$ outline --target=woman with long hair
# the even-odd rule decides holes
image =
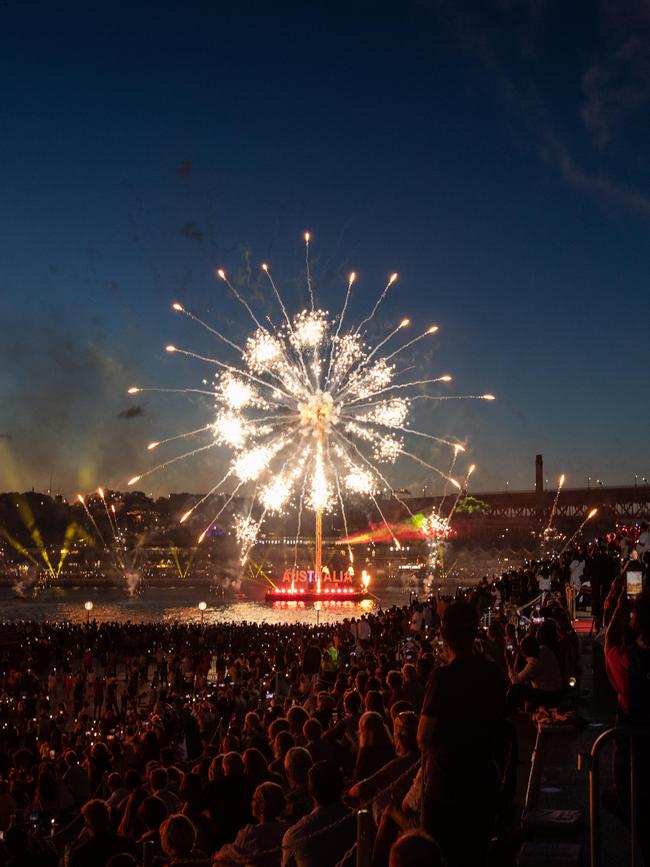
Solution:
[[[391,737],[381,714],[375,711],[368,711],[361,716],[359,723],[359,747],[353,775],[353,782],[365,779],[373,774],[395,757],[395,750]]]

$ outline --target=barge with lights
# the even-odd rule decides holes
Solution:
[[[301,602],[305,603],[316,602],[359,602],[372,596],[365,587],[337,586],[324,586],[320,590],[301,587],[280,587],[268,590],[265,595],[266,601],[271,603],[278,602]]]
[[[317,580],[314,572],[310,570],[286,570],[280,583],[267,591],[265,595],[266,601],[271,603],[280,602],[299,602],[303,603],[320,602],[360,602],[371,597],[369,590],[370,578],[369,574],[364,570],[361,577],[361,585],[354,584],[354,573],[352,569],[342,572],[331,572],[324,566],[321,579]]]

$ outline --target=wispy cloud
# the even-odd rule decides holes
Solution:
[[[625,117],[644,107],[650,100],[650,0],[611,0],[600,5],[599,25],[604,46],[585,70],[582,77],[584,100],[581,110],[582,119],[590,132],[597,148],[602,149],[611,141],[617,127]]]
[[[613,177],[611,163],[601,170],[587,170],[583,162],[600,163],[602,149],[612,136],[618,122],[650,101],[650,0],[602,0],[595,8],[595,34],[588,63],[576,69],[577,80],[565,82],[568,91],[574,84],[582,88],[583,99],[575,102],[575,114],[561,118],[556,105],[544,86],[548,71],[549,46],[553,45],[553,27],[562,26],[563,16],[558,16],[559,4],[542,0],[532,3],[522,3],[517,0],[488,0],[461,2],[434,0],[433,8],[463,49],[478,60],[488,76],[492,91],[523,126],[530,144],[545,162],[558,170],[567,184],[583,191],[605,205],[645,215],[650,214],[650,196],[635,188],[621,183]],[[576,156],[577,147],[568,145],[576,136],[566,130],[577,123],[588,128],[593,146],[582,160]]]
[[[565,145],[548,132],[544,145],[541,148],[541,156],[548,162],[558,166],[565,181],[571,185],[614,206],[636,211],[645,214],[650,214],[650,197],[633,189],[629,189],[614,182],[609,177],[591,174],[585,171],[575,162]]]

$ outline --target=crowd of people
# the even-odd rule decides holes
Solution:
[[[515,716],[523,709],[561,707],[579,675],[578,645],[563,589],[570,581],[575,551],[556,564],[536,563],[475,587],[461,599],[436,598],[325,625],[114,623],[65,624],[20,622],[2,625],[0,653],[0,867],[133,867],[137,865],[260,865],[264,867],[323,867],[355,863],[357,838],[368,848],[373,867],[422,864],[473,867],[487,864],[496,821],[516,799],[518,758]],[[630,618],[620,563],[602,605],[608,622],[607,664],[627,723],[650,723],[650,692],[636,674],[648,670],[649,601],[645,593],[636,598]],[[522,588],[530,573],[551,575],[551,584],[526,617],[520,612],[529,600]]]

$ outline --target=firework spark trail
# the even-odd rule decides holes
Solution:
[[[251,307],[235,289],[228,278],[223,269],[218,269],[217,274],[226,284],[234,296],[247,311],[254,322],[260,330],[265,330],[255,315]]]
[[[419,335],[413,338],[385,357],[384,361],[389,361],[394,357],[422,340],[426,337],[435,333],[439,330],[439,326],[431,326],[431,327]]]
[[[214,443],[210,443],[169,459],[144,472],[139,475],[132,477],[129,481],[127,485],[132,486],[142,479],[150,475],[155,472],[165,468],[172,464],[203,451],[210,449],[214,447]]]
[[[332,340],[330,349],[328,369],[327,375],[325,381],[325,386],[329,387],[333,360],[337,344],[347,308],[352,286],[356,278],[356,273],[352,272],[349,277],[348,284],[345,296],[343,307],[338,318],[337,327]]]
[[[370,497],[374,504],[386,528],[398,550],[401,550],[401,545],[398,539],[394,533],[378,503],[374,495],[371,492]]]
[[[374,475],[384,484],[391,495],[407,512],[410,517],[414,517],[413,512],[405,501],[399,497],[390,483],[377,467],[372,464],[362,453],[354,442],[350,441],[345,435],[337,431],[336,434],[344,443],[344,444],[352,449]]]
[[[92,524],[94,529],[104,548],[104,549],[108,550],[108,546],[96,522],[85,501],[84,497],[80,493],[77,496],[78,501],[82,503],[84,510]]]
[[[166,351],[172,353],[176,353],[215,365],[236,375],[242,376],[251,381],[264,386],[275,391],[279,391],[290,400],[292,396],[272,383],[267,382],[241,369],[225,363],[217,359],[204,356],[172,345],[167,345]]]
[[[410,435],[417,436],[448,446],[454,449],[454,458],[452,461],[452,468],[455,463],[456,455],[460,452],[464,452],[465,448],[460,444],[444,438],[406,427],[397,425],[387,425],[380,422],[369,422],[356,416],[347,414],[342,414],[342,418],[353,420],[358,424],[363,424],[373,426],[384,427],[410,434]]]
[[[199,543],[203,541],[204,538],[226,508],[234,498],[244,483],[240,482],[229,496],[217,513],[199,537]]]
[[[114,506],[112,504],[110,511],[108,507],[103,489],[100,487],[97,492],[103,504],[110,528],[113,539],[112,547],[109,549],[113,555],[116,566],[116,568],[124,573],[129,568],[128,559],[128,553],[125,541],[121,539],[118,527]]]
[[[425,385],[437,383],[444,380],[442,377],[438,377],[402,383],[397,383],[359,397],[355,400],[350,400],[349,405],[356,405],[358,401],[379,396],[390,391],[410,388]],[[409,400],[426,399],[436,400],[453,399],[493,399],[482,396],[473,395],[455,396],[413,395],[409,397]]]
[[[265,273],[272,287],[275,296],[281,308],[290,336],[294,336],[293,324],[289,317],[287,309],[281,296],[273,279],[268,265],[265,262],[261,267]],[[297,354],[305,378],[305,382],[309,383],[309,378],[303,356],[299,348]]]
[[[369,363],[379,350],[391,340],[401,329],[408,327],[410,323],[410,319],[404,319],[390,332],[371,350],[369,354],[360,361],[356,368],[357,371],[368,366]],[[386,362],[391,356],[387,356],[383,358]]]
[[[373,319],[380,305],[386,296],[390,288],[397,279],[399,274],[393,273],[390,277],[384,289],[378,298],[369,316],[362,320],[359,324],[355,332],[356,335],[360,334],[363,327]]]
[[[461,485],[454,478],[449,476],[437,467],[428,463],[416,455],[401,448],[399,453],[410,458],[433,472],[437,473],[440,477],[448,481],[458,489],[461,490]]]
[[[198,317],[190,311],[184,308],[180,303],[176,302],[171,307],[176,311],[182,313],[195,322],[233,348],[240,353],[244,352],[242,348],[220,332]]]
[[[552,527],[553,520],[557,506],[560,494],[565,481],[565,476],[563,473],[560,477],[557,489],[549,516],[548,523],[545,529],[544,533],[549,533]]]
[[[338,500],[344,526],[345,538],[348,539],[350,535],[349,532],[346,513],[343,499],[341,491],[340,480],[339,474],[335,464],[334,466],[334,471]],[[350,543],[347,544],[350,563],[352,563],[354,558],[353,557],[352,547]]]
[[[307,478],[307,472],[306,469],[303,478],[297,515],[297,525],[294,549],[294,571],[297,567],[298,561],[298,546],[302,523],[302,517],[304,506],[306,488]]]
[[[127,566],[128,553],[125,542],[120,533],[117,524],[117,519],[114,505],[111,503],[111,510],[115,524],[114,541],[117,555],[123,569],[126,570]]]
[[[457,493],[453,504],[449,514],[446,520],[449,525],[458,505],[461,495],[462,497],[463,490],[467,489],[470,477],[474,471],[476,467],[473,463],[469,468],[465,478],[463,486],[460,487]]]
[[[220,268],[216,273],[257,327],[244,341],[234,341],[175,302],[172,306],[239,354],[234,364],[171,345],[166,349],[217,367],[213,387],[172,391],[208,394],[214,399],[214,420],[204,427],[148,444],[150,448],[204,433],[211,437],[208,443],[172,457],[130,478],[129,485],[178,461],[215,447],[230,450],[228,472],[180,519],[184,521],[230,478],[235,490],[200,535],[202,540],[237,492],[247,485],[256,487],[249,514],[239,517],[237,536],[245,556],[253,545],[266,514],[282,514],[297,507],[299,538],[305,506],[318,514],[334,505],[341,508],[346,523],[344,500],[349,493],[370,497],[385,523],[385,518],[375,497],[378,479],[409,514],[410,510],[379,468],[406,456],[460,489],[460,484],[451,476],[462,444],[407,426],[412,399],[451,399],[451,395],[413,394],[432,384],[450,382],[450,375],[396,382],[410,367],[398,371],[390,360],[438,329],[433,326],[383,357],[381,351],[410,320],[403,319],[370,349],[364,341],[365,327],[374,317],[398,274],[392,274],[368,315],[357,327],[343,325],[356,275],[350,274],[341,312],[332,318],[316,305],[310,260],[310,234],[304,235],[309,303],[307,309],[290,315],[266,263],[262,266],[282,314],[282,324],[275,327],[270,316],[265,326]],[[454,449],[452,468],[448,474],[403,447],[411,436]],[[156,389],[131,388],[130,393]],[[481,399],[493,399],[492,395],[474,395]]]
[[[146,446],[149,451],[157,448],[170,442],[191,437],[211,430],[212,425],[205,425],[203,427],[172,436],[158,441],[151,442]]]
[[[315,300],[313,290],[309,255],[310,233],[306,232],[304,236],[305,244],[305,252],[306,274],[308,290],[310,298],[311,310],[315,310]]]
[[[172,393],[187,394],[194,393],[213,397],[213,392],[206,389],[188,388],[175,388],[153,387],[147,387],[133,386],[128,389],[128,395],[137,394],[143,392],[153,392]]]
[[[117,533],[117,530],[113,523],[105,498],[104,492],[102,488],[100,488],[96,491],[99,495],[101,500],[108,520],[112,535],[115,537]]]
[[[434,395],[420,394],[411,397],[410,400],[432,400],[436,401],[449,400],[464,400],[468,399],[473,400],[482,400],[491,401],[495,399],[494,395],[490,394],[478,395]],[[434,382],[439,380],[430,380],[427,382]]]
[[[451,477],[456,464],[458,455],[461,450],[459,447],[454,447],[453,455],[447,475]],[[442,516],[444,503],[447,495],[448,489],[448,480],[446,479],[443,489],[443,493],[441,501],[438,508],[438,513]]]
[[[204,495],[187,511],[183,514],[179,520],[180,523],[184,523],[194,512],[199,507],[211,497],[215,494],[218,489],[232,476],[232,470],[228,470],[226,474]]]
[[[570,546],[574,540],[581,532],[589,520],[597,514],[598,510],[597,508],[593,508],[588,514],[578,528],[565,544],[563,548],[559,551],[558,556],[561,556]]]

